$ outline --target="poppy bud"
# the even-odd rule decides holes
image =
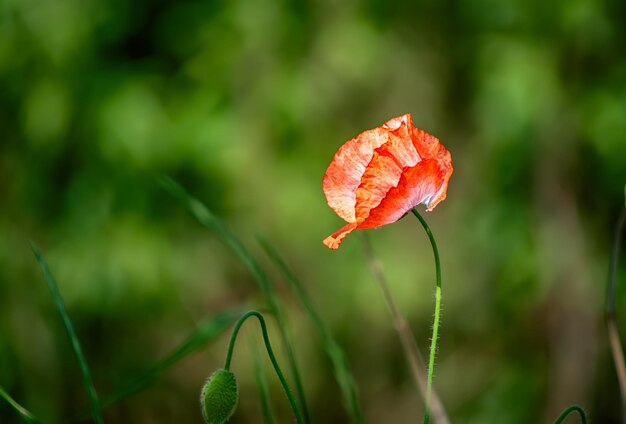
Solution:
[[[203,387],[201,393],[201,399],[202,412],[204,419],[207,424],[221,424],[226,422],[234,414],[238,401],[238,388],[235,376],[232,372],[224,369],[219,369],[211,375]]]

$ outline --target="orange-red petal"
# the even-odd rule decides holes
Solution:
[[[329,205],[348,224],[332,235],[324,240],[324,244],[333,249],[338,248],[345,236],[356,229],[378,227],[398,220],[412,208],[423,202],[429,211],[445,198],[449,179],[453,171],[450,154],[439,142],[437,138],[413,126],[411,115],[407,114],[391,119],[381,126],[364,132],[344,144],[335,155],[324,176],[323,189]]]
[[[366,168],[356,193],[356,202],[355,206],[357,223],[364,221],[368,216],[371,210],[380,204],[389,190],[397,185],[404,168],[415,166],[421,160],[415,148],[409,135],[407,125],[403,120],[397,129],[389,132],[387,142],[375,150],[372,159]]]
[[[374,228],[396,221],[418,204],[423,203],[427,205],[428,210],[433,210],[434,206],[445,198],[447,183],[452,170],[451,166],[442,168],[438,160],[434,159],[420,161],[416,166],[407,169],[403,172],[397,186],[390,189],[385,197],[378,206],[370,211],[368,218],[359,224],[359,228]]]
[[[379,127],[375,129],[366,131],[345,143],[336,153],[323,178],[323,190],[329,205],[341,218],[348,222],[354,222],[356,218],[355,212],[356,192],[368,164],[371,160],[375,149],[388,141],[388,132]]]
[[[361,222],[367,218],[371,210],[380,204],[391,188],[397,185],[402,173],[402,169],[392,157],[378,151],[377,149],[361,180],[361,183],[356,192],[356,202],[355,206],[356,218],[357,223]]]
[[[338,248],[345,237],[347,235],[358,228],[356,223],[350,223],[334,233],[330,236],[323,240],[323,244],[330,248],[334,250]]]
[[[436,157],[440,156],[440,151],[442,147],[445,150],[436,137],[418,128],[413,127],[411,133],[411,137],[414,145],[419,155],[423,158]]]

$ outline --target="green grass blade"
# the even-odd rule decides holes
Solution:
[[[4,399],[17,413],[23,420],[29,423],[34,424],[40,424],[40,421],[30,412],[19,404],[0,386],[0,397]]]
[[[113,394],[105,399],[102,405],[102,409],[107,408],[140,391],[152,384],[157,379],[167,370],[186,356],[210,342],[216,338],[236,319],[241,315],[241,311],[237,310],[222,312],[213,318],[201,322],[195,331],[168,355],[155,364],[141,375],[124,385]]]
[[[252,355],[254,362],[254,369],[255,381],[259,392],[259,396],[261,404],[263,420],[263,424],[275,424],[276,421],[272,410],[268,386],[266,375],[262,365],[261,356],[260,351],[252,339],[250,341]]]
[[[160,181],[165,190],[178,199],[181,203],[201,225],[214,232],[222,242],[232,250],[240,259],[248,269],[257,282],[267,302],[271,312],[276,318],[280,335],[286,352],[289,365],[295,384],[297,394],[302,410],[305,423],[310,424],[309,414],[302,383],[295,358],[295,353],[290,338],[285,317],[277,297],[274,292],[269,279],[258,262],[235,235],[202,203],[190,195],[178,184],[168,177],[163,177]]]
[[[342,393],[344,406],[349,414],[352,423],[362,423],[363,419],[362,412],[359,401],[357,387],[354,379],[349,369],[346,357],[343,350],[337,342],[321,317],[317,312],[312,302],[300,281],[290,269],[284,260],[273,246],[269,242],[259,236],[258,241],[269,257],[282,273],[285,279],[289,284],[304,307],[309,317],[318,331],[321,339],[322,345],[328,356],[331,362],[333,373]]]
[[[273,309],[279,309],[278,301],[276,297],[273,293],[269,279],[263,270],[260,265],[239,240],[205,205],[186,192],[181,186],[171,179],[167,177],[162,177],[160,181],[165,190],[175,197],[201,225],[215,233],[222,242],[236,254],[249,270],[258,283],[262,292],[267,299],[269,306]]]
[[[620,246],[626,224],[626,205],[621,211],[616,224],[615,229],[609,264],[609,271],[607,283],[605,309],[605,320],[607,327],[609,344],[616,372],[620,393],[620,398],[622,409],[622,423],[626,423],[626,362],[624,358],[624,352],[620,338],[616,319],[615,306],[618,264],[620,255]]]
[[[82,374],[83,379],[83,383],[88,393],[91,403],[92,417],[97,424],[102,424],[102,418],[100,414],[100,409],[98,397],[94,387],[88,365],[82,351],[79,340],[76,335],[71,321],[68,315],[63,301],[55,281],[50,273],[47,262],[36,245],[31,242],[31,247],[40,266],[44,277],[50,290],[58,312],[68,335]]]

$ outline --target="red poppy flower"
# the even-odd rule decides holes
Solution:
[[[450,154],[437,138],[413,126],[411,115],[407,114],[390,120],[381,126],[364,132],[344,144],[336,153],[323,178],[323,190],[329,205],[347,224],[322,242],[331,249],[337,249],[346,235],[357,229],[376,228],[396,221],[414,207],[422,203],[426,205],[428,211],[432,210],[438,203],[445,199],[448,182],[453,171]]]

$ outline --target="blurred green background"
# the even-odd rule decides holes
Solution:
[[[168,174],[209,206],[264,261],[289,315],[314,423],[347,422],[329,364],[306,314],[254,241],[257,233],[269,238],[285,256],[346,351],[368,423],[419,422],[422,407],[380,293],[364,261],[361,237],[349,236],[337,252],[328,251],[320,241],[344,224],[326,205],[320,180],[338,146],[358,133],[409,111],[417,126],[436,135],[452,153],[454,169],[447,200],[426,216],[438,240],[443,262],[443,315],[435,385],[454,423],[512,423],[551,422],[569,403],[583,404],[597,424],[619,422],[619,393],[603,320],[605,286],[613,227],[623,202],[626,173],[626,3],[615,0],[330,1],[0,0],[0,385],[47,424],[61,422],[90,405],[68,340],[27,241],[35,240],[46,255],[80,337],[100,395],[106,395],[168,353],[204,319],[234,306],[263,307],[257,286],[243,265],[154,181]],[[433,313],[434,267],[428,239],[412,216],[369,233],[400,304],[425,355]],[[182,361],[148,389],[105,412],[107,423],[201,422],[197,395],[204,379],[224,362],[228,334]],[[233,367],[241,382],[241,404],[231,423],[262,422],[246,336],[238,344]],[[291,422],[290,410],[275,377],[269,377],[278,422]],[[617,302],[619,326],[626,334],[626,288],[619,287]],[[9,406],[0,402],[0,423],[20,422]],[[619,284],[626,285],[623,254]],[[244,331],[259,341],[255,325]]]

